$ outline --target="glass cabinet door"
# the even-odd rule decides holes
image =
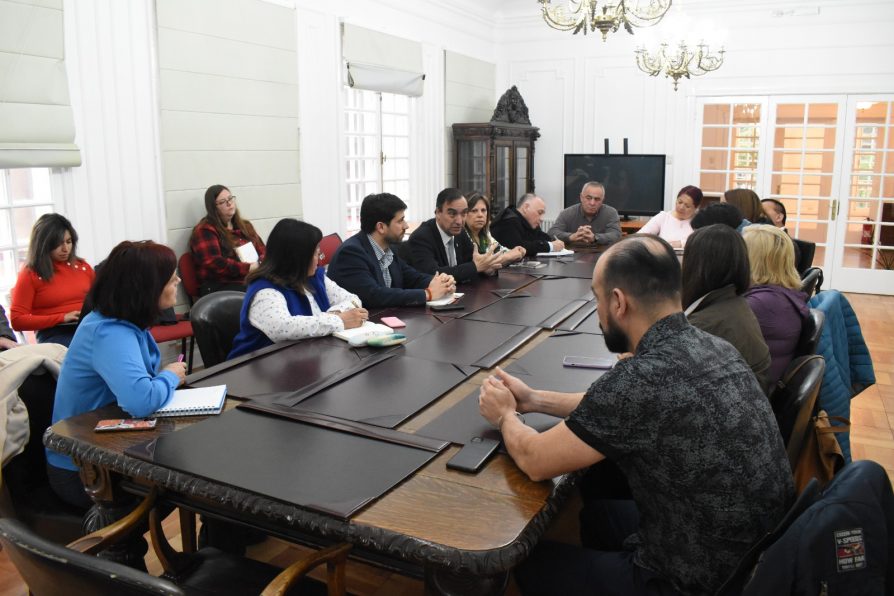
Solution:
[[[528,147],[517,144],[515,148],[515,197],[516,201],[524,194],[528,192],[527,184],[528,180]]]
[[[510,155],[511,151],[511,146],[497,144],[495,148],[495,188],[494,195],[492,199],[494,212],[507,206],[512,200],[510,193],[511,180],[512,180]]]
[[[457,141],[458,147],[458,167],[459,177],[457,181],[458,187],[467,191],[486,191],[487,141],[473,141]]]

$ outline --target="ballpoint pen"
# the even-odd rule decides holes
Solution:
[[[185,356],[182,352],[178,357],[177,363],[182,363],[184,360],[184,356]]]

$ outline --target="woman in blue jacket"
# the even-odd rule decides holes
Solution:
[[[173,307],[180,278],[176,275],[176,255],[170,248],[150,241],[135,242],[125,241],[114,248],[98,273],[88,299],[95,309],[81,321],[71,343],[58,379],[52,419],[54,423],[116,402],[129,415],[135,417],[149,416],[168,402],[176,389],[185,380],[186,368],[182,362],[172,363],[160,370],[161,352],[148,330],[158,319],[162,310]],[[69,457],[47,450],[49,483],[60,498],[73,505],[86,508],[92,504],[79,478],[77,467]]]

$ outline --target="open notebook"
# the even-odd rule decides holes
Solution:
[[[223,407],[227,392],[226,384],[216,386],[176,390],[170,401],[163,407],[154,413],[153,417],[165,417],[199,415],[219,414]]]

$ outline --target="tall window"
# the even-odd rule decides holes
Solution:
[[[53,204],[49,168],[28,168],[0,170],[0,301],[5,302],[7,294],[15,284],[17,273],[26,260],[30,233],[34,222],[42,215],[53,211]]]
[[[410,100],[407,96],[354,89],[344,86],[344,132],[347,197],[345,217],[349,234],[360,229],[359,211],[362,199],[369,194],[380,192],[392,193],[406,200],[409,194],[410,160]]]

